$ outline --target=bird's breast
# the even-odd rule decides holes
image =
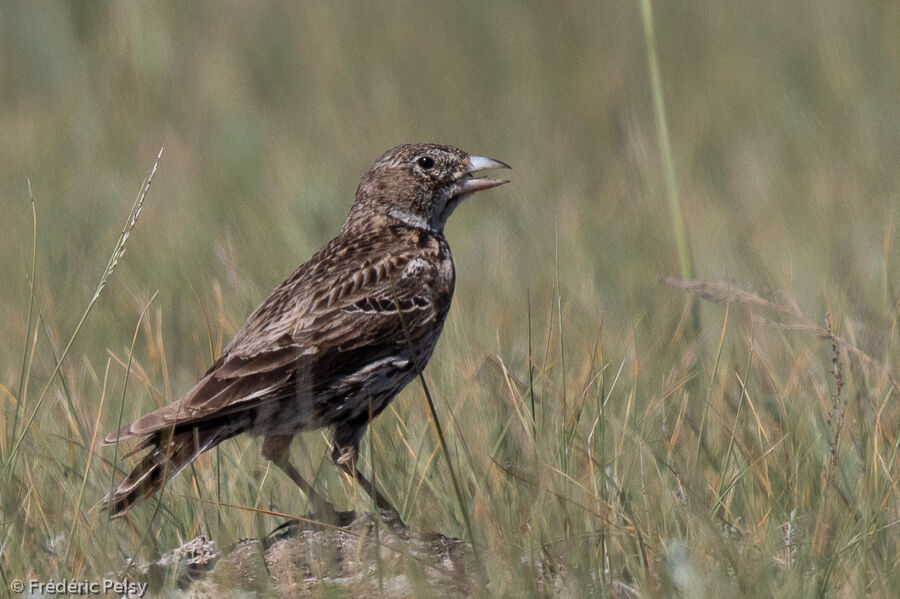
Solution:
[[[441,309],[444,313],[448,310],[451,302],[455,286],[455,266],[449,246],[445,239],[440,239],[435,259],[435,263],[437,272],[433,286],[433,290],[435,297],[435,302]]]

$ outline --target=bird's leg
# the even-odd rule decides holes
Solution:
[[[378,507],[383,512],[382,516],[401,527],[405,527],[400,517],[399,511],[392,505],[370,480],[363,475],[358,468],[357,461],[359,442],[358,438],[354,443],[342,446],[336,436],[332,453],[332,461],[341,470],[356,480],[359,484],[375,502]]]
[[[287,475],[301,490],[307,497],[314,508],[314,513],[318,519],[332,523],[343,524],[353,520],[349,517],[347,513],[338,512],[333,506],[319,494],[314,489],[302,476],[290,461],[288,451],[293,435],[270,435],[265,437],[262,448],[262,455],[273,463]]]

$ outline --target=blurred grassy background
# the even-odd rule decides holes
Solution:
[[[897,371],[899,350],[896,228],[900,165],[900,4],[872,2],[709,2],[655,5],[656,33],[676,171],[697,276],[785,294],[817,326],[830,310],[836,332],[855,348],[841,353],[847,415],[833,480],[824,480],[835,425],[827,419],[833,389],[831,344],[804,330],[774,328],[751,318],[751,306],[706,304],[699,336],[688,325],[689,296],[659,280],[679,270],[664,191],[639,3],[107,3],[7,2],[0,10],[0,338],[0,448],[5,462],[0,523],[0,569],[5,579],[105,573],[136,552],[146,558],[204,530],[222,544],[272,527],[273,521],[183,498],[216,495],[225,502],[303,513],[303,501],[279,474],[266,475],[256,440],[238,439],[172,482],[149,540],[139,540],[153,513],[152,502],[127,523],[110,523],[92,507],[109,485],[111,450],[88,451],[101,395],[107,394],[100,429],[114,430],[133,332],[151,296],[156,295],[138,338],[125,397],[125,420],[183,393],[269,290],[339,230],[361,173],[388,147],[413,140],[448,143],[513,164],[512,184],[479,196],[456,212],[446,231],[457,261],[458,285],[450,320],[427,373],[467,485],[482,543],[495,550],[491,577],[510,594],[542,592],[519,557],[536,554],[554,565],[556,590],[602,592],[615,577],[652,594],[740,591],[745,595],[883,594],[900,587],[897,389],[884,371]],[[413,526],[464,535],[417,385],[410,387],[374,427],[383,483]],[[17,455],[10,460],[14,431],[36,400],[97,283],[130,207],[161,146],[165,149],[147,204],[118,269],[75,343]],[[319,435],[306,435],[303,468],[321,468],[322,485],[347,502],[355,491],[329,470]],[[35,299],[41,318],[29,326],[32,213],[27,184],[31,181],[37,221]],[[527,421],[529,365],[534,366],[539,415],[535,440]],[[733,477],[725,516],[715,495]],[[234,480],[216,486],[214,461]],[[775,311],[766,316],[794,326],[799,318]],[[85,468],[88,472],[83,506],[75,505]],[[788,520],[798,537],[782,545]],[[87,540],[103,529],[101,549]],[[529,362],[528,296],[533,348]]]

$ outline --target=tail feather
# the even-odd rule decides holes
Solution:
[[[229,422],[207,423],[199,426],[177,427],[173,430],[154,433],[128,455],[138,452],[146,448],[150,449],[128,476],[123,479],[112,493],[106,495],[101,501],[101,508],[109,511],[112,518],[118,518],[162,488],[166,482],[177,474],[202,453],[244,430],[248,423],[247,419],[235,418]]]

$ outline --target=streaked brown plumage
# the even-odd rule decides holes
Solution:
[[[116,518],[152,494],[201,453],[242,432],[265,436],[261,452],[289,475],[327,519],[336,514],[290,464],[287,450],[296,432],[334,426],[333,460],[342,470],[355,477],[383,510],[394,508],[356,468],[357,451],[371,414],[378,415],[398,392],[417,375],[415,361],[423,368],[431,355],[449,309],[455,282],[454,263],[442,228],[457,205],[471,193],[501,185],[507,181],[473,178],[473,174],[484,169],[509,167],[501,162],[468,154],[453,147],[430,144],[411,144],[394,147],[379,158],[361,179],[354,203],[339,235],[295,271],[253,312],[213,366],[180,400],[144,416],[103,440],[108,444],[140,437],[145,438],[135,451],[150,450],[104,502]]]

